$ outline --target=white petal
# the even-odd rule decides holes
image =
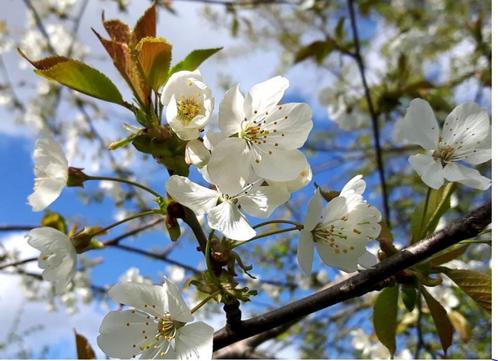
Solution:
[[[278,182],[267,180],[270,185],[273,185],[287,189],[287,192],[290,194],[304,187],[311,181],[312,177],[312,172],[311,167],[307,164],[306,168],[302,170],[299,174],[297,178],[291,181]]]
[[[466,162],[471,164],[476,165],[484,163],[488,161],[492,158],[492,153],[491,148],[486,148],[488,149],[475,149],[469,150],[469,152],[465,154],[463,158],[460,157],[460,154],[458,154],[460,158]]]
[[[210,158],[210,153],[202,141],[198,139],[193,139],[188,142],[186,146],[185,153],[185,160],[187,164],[191,164],[198,168],[204,167],[208,162]]]
[[[313,230],[318,223],[320,222],[321,218],[322,205],[321,202],[322,197],[318,189],[315,189],[314,195],[311,199],[308,204],[307,213],[305,219],[304,226],[304,230],[309,231]]]
[[[233,195],[239,193],[249,176],[251,168],[250,156],[250,152],[244,140],[239,138],[227,138],[216,145],[212,151],[211,158],[208,164],[208,171],[211,179],[220,189],[222,193]]]
[[[297,257],[298,263],[303,272],[307,275],[311,274],[313,258],[314,248],[314,243],[312,237],[311,231],[302,230],[300,235],[297,252]]]
[[[351,193],[362,195],[364,192],[366,188],[366,183],[363,179],[363,175],[358,175],[349,180],[343,188],[340,194],[341,196],[345,196],[346,194]]]
[[[172,319],[177,321],[184,322],[190,322],[194,319],[188,307],[184,301],[176,284],[166,278],[166,279],[163,285],[164,292],[166,292],[168,300],[168,310],[171,315]]]
[[[244,119],[244,98],[239,89],[239,85],[238,85],[231,88],[226,92],[224,97],[220,104],[219,119],[219,126],[223,134],[228,137],[229,136],[238,133],[241,129],[241,124]]]
[[[161,286],[130,282],[123,282],[115,285],[107,292],[114,302],[130,306],[161,318],[166,311],[167,313],[167,300],[165,295]]]
[[[350,273],[357,271],[358,260],[360,256],[365,252],[365,249],[362,249],[356,245],[355,250],[344,253],[341,250],[343,249],[334,249],[326,243],[320,241],[316,243],[316,244],[319,255],[323,262],[330,266],[341,269],[345,272]]]
[[[450,181],[454,182],[458,182],[467,185],[467,186],[481,190],[485,190],[489,188],[491,184],[491,180],[488,178],[481,175],[476,169],[470,168],[460,164],[456,163],[449,163],[443,168],[444,177]]]
[[[274,186],[254,186],[245,194],[238,199],[241,206],[244,211],[255,217],[262,218],[269,217],[275,208],[286,202],[289,198],[289,193],[284,189]]]
[[[229,201],[225,201],[220,204],[208,212],[208,223],[210,227],[223,233],[227,237],[234,240],[242,241],[247,240],[255,236],[256,232],[252,228],[239,210],[236,205]]]
[[[370,252],[368,251],[366,251],[358,260],[358,264],[367,269],[372,267],[379,262],[376,256]]]
[[[409,162],[411,165],[420,176],[425,184],[434,189],[439,189],[444,183],[443,171],[441,163],[438,160],[437,162],[429,155],[417,154],[409,157]]]
[[[168,180],[166,188],[169,195],[175,200],[181,204],[193,210],[196,214],[200,215],[204,214],[216,206],[220,194],[216,191],[199,185],[182,176],[173,175]]]
[[[285,77],[277,76],[255,85],[251,88],[244,101],[244,112],[248,117],[256,112],[260,114],[277,105],[282,98],[285,91],[289,86],[289,82]]]
[[[262,178],[275,181],[291,181],[297,178],[299,174],[308,164],[307,160],[303,153],[297,150],[282,150],[276,149],[270,154],[261,153],[261,158],[258,164],[255,159],[252,159],[253,168],[256,174]]]
[[[141,353],[140,347],[144,347],[144,343],[152,343],[157,332],[157,325],[151,317],[147,318],[147,314],[137,311],[126,310],[128,311],[111,311],[105,316],[99,330],[100,334],[97,338],[97,343],[104,353],[111,357],[127,359]]]
[[[417,144],[426,149],[435,149],[439,138],[439,127],[433,111],[430,105],[427,101],[420,99],[415,99],[410,103],[405,116],[398,125],[398,129],[402,137],[410,143]]]
[[[328,223],[339,219],[346,215],[347,215],[348,209],[346,205],[346,198],[342,196],[339,196],[332,199],[327,205],[325,210],[324,215],[323,223]]]
[[[296,149],[302,147],[306,141],[313,125],[311,117],[312,113],[311,107],[304,103],[289,103],[278,107],[266,118],[262,129],[269,132],[267,140],[270,143],[278,143],[282,149]]]
[[[203,141],[203,142],[207,149],[212,150],[218,144],[226,138],[221,132],[208,131],[204,136]]]
[[[482,109],[475,103],[468,102],[457,106],[448,116],[443,126],[442,135],[442,142],[448,145],[458,148],[460,145],[473,148],[478,147],[478,143],[484,140],[489,135],[490,123],[487,112]]]
[[[202,77],[200,72],[181,71],[175,73],[169,78],[167,82],[164,86],[161,92],[161,103],[166,107],[169,103],[171,98],[174,94],[178,92],[178,87],[179,89],[180,84],[184,84],[187,83],[188,79],[192,78],[202,82]]]
[[[213,345],[213,339],[214,329],[210,326],[203,322],[196,322],[187,325],[178,330],[178,334],[175,339],[176,343],[176,347],[175,349],[178,359],[183,360],[191,359],[208,360],[212,359]]]

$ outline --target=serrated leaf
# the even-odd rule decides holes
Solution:
[[[50,211],[46,211],[45,215],[43,217],[40,222],[42,226],[49,227],[56,229],[65,234],[67,234],[67,228],[65,220],[63,216],[58,213]]]
[[[491,277],[486,274],[480,272],[469,270],[460,270],[444,268],[443,272],[456,284],[469,296],[484,309],[491,314],[492,310],[491,295]]]
[[[379,294],[376,300],[373,310],[373,323],[376,334],[380,342],[387,347],[391,354],[394,355],[396,348],[396,334],[397,324],[398,302],[399,287],[397,284],[396,286],[384,288]]]
[[[299,49],[296,54],[294,60],[295,64],[303,61],[307,59],[312,58],[320,65],[325,59],[336,47],[336,42],[333,38],[325,41],[315,41]]]
[[[54,56],[36,61],[31,60],[18,48],[20,54],[36,68],[35,72],[40,75],[48,79],[53,80],[59,83],[84,94],[110,102],[122,104],[123,100],[122,96],[117,88],[109,78],[99,71],[79,61],[65,57],[59,56]]]
[[[133,30],[133,39],[134,45],[138,43],[142,39],[146,37],[156,37],[156,11],[155,0],[151,6],[147,9],[137,22]]]
[[[452,343],[453,333],[454,329],[449,319],[446,311],[442,305],[423,287],[421,287],[422,293],[425,299],[434,322],[440,341],[442,347],[445,353]]]
[[[136,48],[138,55],[138,60],[141,66],[148,85],[156,91],[166,82],[171,61],[171,52],[172,46],[163,38],[144,37],[138,44]]]
[[[412,236],[411,243],[417,242],[433,232],[435,229],[441,217],[450,207],[450,197],[455,188],[455,183],[449,183],[437,190],[430,189],[429,197],[424,200],[416,209],[412,217],[411,223],[412,231]]]
[[[462,314],[457,311],[453,311],[455,310],[449,312],[448,316],[454,328],[460,336],[460,338],[464,343],[468,342],[471,338],[472,334],[472,330],[469,324],[466,319]]]
[[[77,353],[77,358],[80,359],[96,359],[96,356],[94,351],[90,344],[86,338],[80,334],[78,334],[74,329],[76,347]]]
[[[403,303],[408,311],[411,312],[415,307],[417,299],[417,293],[415,287],[410,285],[403,284],[401,287],[401,291],[402,299]]]
[[[222,49],[222,47],[219,48],[203,49],[194,50],[172,68],[169,73],[169,76],[179,71],[194,71],[207,59]]]
[[[131,31],[128,25],[119,20],[115,19],[109,20],[105,20],[103,12],[102,15],[102,22],[104,27],[111,38],[113,40],[117,42],[121,42],[127,44],[129,43],[131,35]]]
[[[443,251],[438,253],[429,260],[429,264],[432,266],[437,266],[449,262],[454,259],[464,254],[469,245],[467,244],[458,244]]]

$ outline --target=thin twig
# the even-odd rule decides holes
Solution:
[[[348,5],[355,47],[355,53],[353,57],[356,61],[361,75],[362,82],[369,111],[371,117],[374,136],[374,143],[377,165],[379,175],[381,184],[384,213],[384,218],[387,224],[390,225],[390,214],[388,198],[387,186],[384,167],[382,156],[382,149],[380,140],[380,136],[378,115],[374,107],[366,77],[366,73],[362,55],[361,54],[360,42],[359,37],[354,7],[353,0],[348,0]]]

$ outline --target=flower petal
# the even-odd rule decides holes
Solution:
[[[219,126],[222,132],[226,137],[238,133],[241,129],[241,124],[244,119],[244,98],[239,89],[239,85],[238,85],[231,88],[226,92],[224,97],[220,104],[219,117]]]
[[[430,105],[427,101],[420,99],[415,99],[411,101],[405,116],[397,125],[400,135],[410,143],[417,144],[428,150],[435,149],[437,145],[440,132],[438,124],[433,111]]]
[[[328,223],[337,220],[341,219],[343,216],[347,215],[348,209],[346,206],[346,197],[339,196],[332,199],[327,205],[325,210],[324,215],[323,223]]]
[[[123,282],[115,285],[109,290],[108,295],[112,298],[114,302],[130,306],[158,317],[162,317],[165,312],[167,312],[167,300],[165,295],[161,286],[132,282]]]
[[[330,266],[341,269],[345,272],[350,273],[357,271],[358,260],[361,255],[365,252],[365,249],[357,246],[352,246],[356,248],[350,251],[346,245],[341,243],[341,248],[333,248],[327,244],[319,240],[316,244],[319,255],[323,262]],[[347,253],[344,253],[343,250],[347,250]]]
[[[244,211],[255,217],[262,218],[269,217],[275,208],[286,202],[289,198],[289,193],[284,189],[274,186],[254,186],[238,199],[241,206]]]
[[[184,301],[176,284],[166,278],[162,288],[167,295],[168,303],[168,312],[170,313],[173,320],[187,323],[192,321],[193,317],[191,313],[189,308]]]
[[[204,167],[208,162],[210,158],[210,153],[202,141],[198,139],[193,139],[188,142],[185,149],[185,160],[187,164],[191,164],[198,168]]]
[[[315,189],[314,194],[308,204],[307,213],[304,223],[304,230],[309,231],[313,230],[318,223],[319,223],[321,219],[322,205],[321,201],[322,197],[318,189]]]
[[[437,162],[429,155],[418,154],[409,157],[409,162],[411,165],[420,176],[425,184],[434,189],[439,189],[444,183],[443,171],[441,163],[438,160]]]
[[[247,240],[255,236],[256,234],[255,230],[251,227],[236,205],[229,201],[225,201],[220,204],[208,212],[208,223],[210,227],[223,233],[227,237],[234,240],[242,241]]]
[[[169,195],[175,200],[181,204],[193,210],[197,214],[201,216],[216,206],[220,194],[216,191],[199,185],[182,176],[173,175],[168,179],[166,188]]]
[[[277,76],[257,84],[252,87],[245,98],[244,105],[244,111],[246,116],[248,117],[256,112],[260,114],[277,105],[282,98],[285,91],[289,86],[289,82],[285,77]]]
[[[259,162],[254,158],[252,159],[252,163],[255,173],[262,178],[272,181],[291,181],[297,178],[299,174],[308,164],[307,160],[303,153],[297,150],[274,149],[272,154],[262,153]]]
[[[145,349],[144,344],[154,342],[154,338],[157,332],[157,324],[151,317],[144,313],[131,310],[125,311],[111,311],[104,317],[99,330],[100,334],[97,338],[97,343],[104,353],[111,357],[129,359],[136,355],[141,353]]]
[[[371,268],[378,263],[378,260],[376,256],[367,250],[358,260],[358,264],[365,268]]]
[[[366,183],[363,179],[363,175],[356,175],[356,176],[346,183],[346,184],[343,188],[340,194],[341,196],[345,196],[347,194],[352,193],[362,195],[364,192],[366,188]]]
[[[460,164],[452,162],[446,165],[443,170],[444,177],[450,181],[454,182],[458,182],[468,186],[474,188],[481,190],[486,190],[490,187],[491,183],[490,179],[481,175],[476,169],[470,168]]]
[[[300,235],[297,252],[297,257],[298,263],[300,267],[305,274],[309,276],[311,274],[313,258],[314,248],[314,244],[311,232],[306,230],[302,230]]]
[[[178,334],[175,339],[176,343],[175,351],[178,359],[183,360],[191,359],[208,360],[212,359],[213,345],[213,339],[214,329],[210,326],[203,322],[194,322],[183,327],[178,330]]]
[[[227,138],[215,146],[212,152],[210,161],[207,166],[210,177],[215,184],[219,187],[222,193],[234,195],[240,192],[245,184],[249,176],[251,168],[250,156],[250,152],[244,140],[239,138]]]

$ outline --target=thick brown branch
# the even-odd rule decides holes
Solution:
[[[305,316],[346,300],[363,295],[373,290],[385,286],[387,281],[399,272],[413,265],[458,242],[478,235],[491,221],[491,203],[487,203],[469,214],[467,216],[428,238],[406,248],[381,262],[372,268],[354,275],[335,285],[312,295],[256,317],[243,321],[236,331],[224,328],[216,332],[214,340],[214,351],[233,343],[266,331],[295,319]]]

